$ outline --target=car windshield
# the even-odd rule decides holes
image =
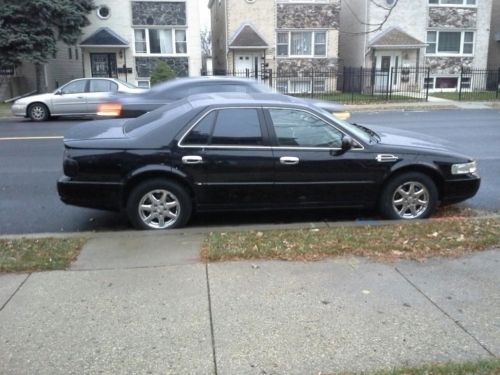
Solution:
[[[191,105],[187,100],[183,100],[178,102],[168,104],[160,107],[139,117],[126,121],[124,125],[124,132],[129,133],[135,130],[157,121],[163,118],[168,119],[169,122],[185,114],[192,109]]]
[[[320,108],[316,109],[325,116],[332,120],[334,122],[341,125],[345,129],[352,133],[356,137],[367,143],[374,141],[372,140],[378,141],[379,139],[378,135],[370,129],[359,125],[349,123],[349,122],[340,119],[331,114],[327,111]]]

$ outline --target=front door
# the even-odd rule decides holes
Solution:
[[[235,71],[239,73],[246,72],[249,74],[254,74],[259,71],[260,63],[260,58],[258,53],[241,52],[235,53]]]
[[[52,100],[52,115],[75,115],[86,114],[88,113],[87,100],[87,91],[88,79],[77,79],[79,80],[74,80],[58,89]]]
[[[400,63],[400,52],[384,51],[375,53],[375,67],[376,65],[375,74],[375,92],[386,92],[390,89],[391,83],[393,87],[397,86],[397,73]]]
[[[376,173],[375,158],[369,155],[362,149],[353,149],[346,152],[340,152],[342,141],[344,134],[332,125],[320,118],[306,111],[291,109],[268,109],[268,119],[276,136],[276,147],[274,147],[275,167],[276,174],[275,179],[276,189],[280,193],[276,195],[282,207],[352,207],[361,206],[369,200],[370,192],[374,192],[374,185],[376,181]]]
[[[117,78],[117,70],[116,53],[90,53],[91,63],[91,69],[92,77],[98,77]]]

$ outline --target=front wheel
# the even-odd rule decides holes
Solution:
[[[35,103],[31,105],[30,104],[28,111],[28,115],[31,119],[33,121],[38,122],[45,121],[49,118],[50,114],[48,109],[46,105],[42,103]]]
[[[409,172],[398,176],[390,180],[382,190],[380,202],[380,211],[385,218],[392,219],[402,219],[406,220],[421,219],[429,217],[434,211],[437,205],[438,194],[436,186],[432,179],[424,174],[416,172]]]
[[[127,204],[127,212],[130,220],[136,229],[163,229],[178,228],[184,226],[191,216],[192,206],[191,200],[185,189],[175,182],[161,179],[152,179],[144,182],[135,187],[129,196]]]

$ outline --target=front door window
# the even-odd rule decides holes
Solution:
[[[100,77],[117,78],[117,69],[116,54],[112,53],[97,53],[93,54],[90,54],[91,62],[91,69],[92,77]]]

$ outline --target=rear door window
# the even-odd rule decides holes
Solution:
[[[260,146],[264,144],[258,109],[254,108],[229,108],[213,111],[202,119],[186,136],[182,142],[183,145],[201,145],[224,146]]]
[[[90,79],[90,84],[89,91],[92,92],[116,92],[118,89],[118,85],[115,83],[111,81],[106,80],[92,79],[91,81]]]

